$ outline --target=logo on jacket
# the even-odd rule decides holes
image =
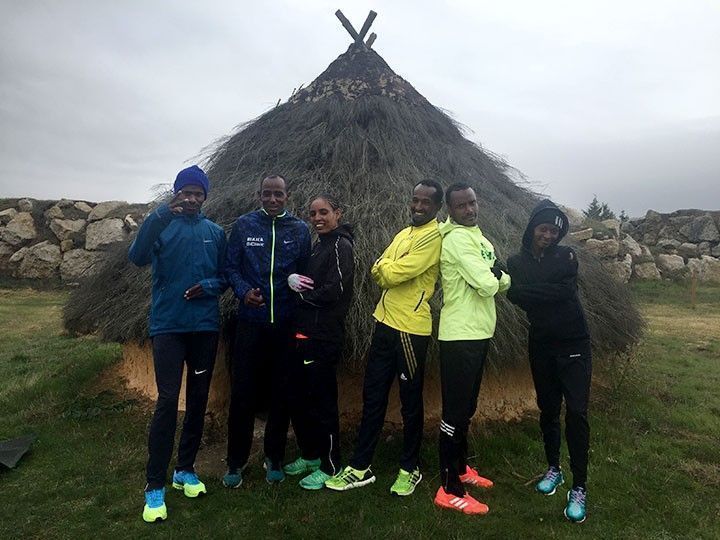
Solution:
[[[249,247],[264,247],[264,238],[262,237],[247,237],[246,242],[246,246]]]

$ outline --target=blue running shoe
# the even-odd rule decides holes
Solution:
[[[266,481],[270,484],[283,482],[285,478],[285,474],[281,466],[273,464],[270,458],[265,458],[263,467],[266,471]]]
[[[540,481],[536,485],[536,490],[542,494],[549,496],[555,494],[557,487],[565,482],[562,471],[559,468],[551,466]]]
[[[145,504],[142,517],[145,522],[150,523],[166,520],[167,518],[167,509],[164,501],[165,489],[161,488],[144,492]]]
[[[191,498],[195,498],[202,494],[206,494],[207,492],[205,485],[199,479],[197,475],[194,471],[175,471],[173,475],[173,488],[183,491],[185,496]]]
[[[568,502],[564,512],[565,517],[570,521],[574,523],[582,523],[586,518],[586,503],[587,493],[585,488],[581,487],[574,487],[568,493],[567,498]]]
[[[222,479],[222,482],[225,487],[233,489],[238,488],[242,485],[243,481],[242,474],[242,469],[228,469],[228,470]]]

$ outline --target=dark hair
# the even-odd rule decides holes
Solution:
[[[445,193],[445,201],[448,206],[450,205],[450,199],[451,193],[458,191],[463,191],[467,189],[472,189],[472,186],[466,183],[459,182],[455,183],[448,187]]]
[[[428,179],[419,181],[413,188],[414,189],[421,185],[428,187],[434,188],[435,191],[432,197],[432,199],[438,206],[442,206],[443,189],[440,183],[434,180]]]
[[[265,179],[280,179],[283,181],[285,188],[286,193],[288,190],[288,183],[286,179],[281,175],[272,173],[265,176],[261,179],[260,185],[260,189],[262,189],[262,185]]]
[[[311,199],[310,202],[311,203],[318,199],[322,199],[326,201],[330,206],[334,210],[342,210],[342,206],[337,197],[331,194],[326,192],[322,192],[316,196]]]

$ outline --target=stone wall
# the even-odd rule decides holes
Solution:
[[[665,215],[651,210],[642,218],[634,219],[621,223],[616,220],[577,223],[572,227],[569,238],[582,245],[591,253],[602,260],[607,268],[619,281],[626,282],[631,279],[687,279],[694,275],[700,282],[720,284],[720,211],[680,210]]]
[[[117,243],[126,239],[137,228],[148,208],[146,204],[131,204],[121,201],[109,201],[97,203],[69,200],[45,201],[25,199],[0,199],[0,276],[23,279],[60,280],[66,283],[72,283],[97,271],[105,260],[107,250]]]

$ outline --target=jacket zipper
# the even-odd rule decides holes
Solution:
[[[274,277],[275,247],[276,236],[275,235],[275,218],[273,218],[272,223],[272,233],[271,256],[270,283],[270,320],[271,324],[274,323],[274,283],[273,285]]]
[[[418,302],[413,311],[417,311],[421,304],[424,298],[425,291],[423,290],[419,301]]]

